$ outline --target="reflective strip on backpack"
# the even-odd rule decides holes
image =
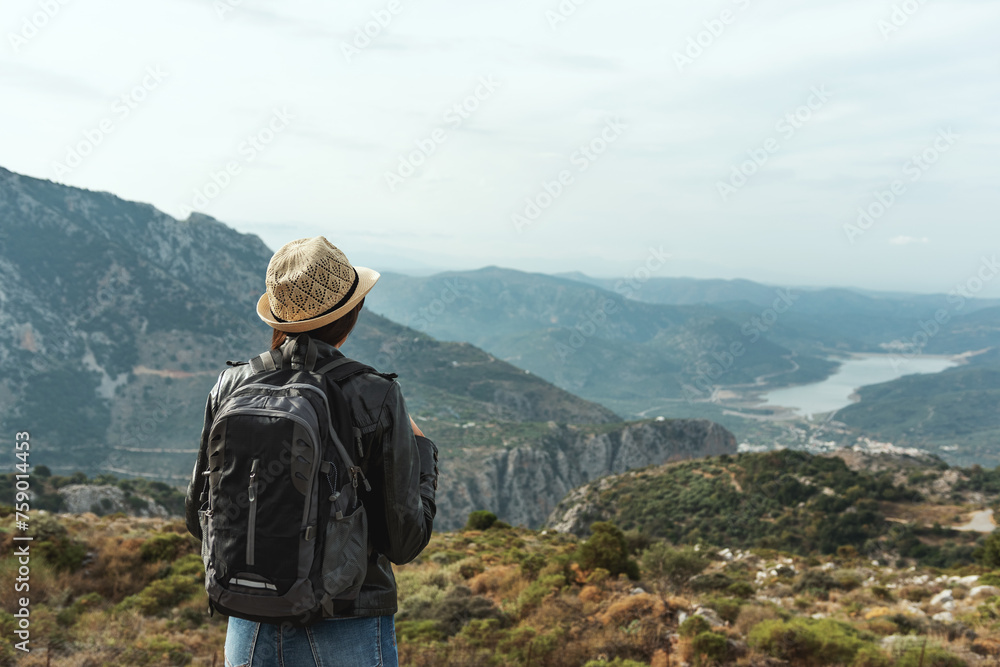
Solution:
[[[232,577],[229,581],[230,584],[235,584],[255,588],[264,588],[272,590],[277,590],[276,586],[270,583],[263,582],[259,582],[251,580]]]

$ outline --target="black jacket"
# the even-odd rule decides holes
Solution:
[[[397,612],[396,585],[390,563],[402,564],[413,560],[429,542],[436,510],[435,497],[437,482],[437,448],[430,439],[414,436],[398,382],[383,376],[368,373],[349,377],[342,386],[350,406],[355,425],[362,430],[366,475],[372,487],[371,493],[360,492],[368,514],[370,543],[373,548],[365,580],[354,606],[340,615],[353,617],[391,615]],[[212,420],[221,400],[251,374],[250,365],[241,365],[224,370],[208,396],[199,453],[186,496],[186,522],[189,533],[202,540],[198,517],[205,478],[207,440]],[[344,357],[340,350],[314,338],[321,360]],[[290,336],[284,345],[291,345],[294,339]]]

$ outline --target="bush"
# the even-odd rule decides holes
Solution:
[[[722,620],[732,623],[738,618],[742,605],[741,601],[736,599],[719,597],[710,597],[705,600],[706,604],[717,612]]]
[[[138,594],[127,598],[120,603],[119,608],[123,609],[134,606],[138,608],[144,615],[163,615],[194,594],[203,590],[202,583],[188,574],[181,575],[173,574],[164,579],[155,580]]]
[[[538,606],[542,600],[550,595],[559,591],[566,585],[566,580],[564,576],[560,574],[551,574],[542,576],[523,590],[518,597],[518,607],[524,611],[532,609]]]
[[[906,651],[895,663],[895,667],[968,667],[966,662],[937,645],[928,644],[925,646],[913,647]]]
[[[722,661],[726,659],[728,652],[728,642],[725,635],[709,631],[697,634],[692,641],[692,646],[696,655],[696,664],[701,664],[703,659],[710,661]]]
[[[839,587],[839,583],[834,578],[824,571],[818,570],[810,570],[803,573],[793,587],[794,592],[799,593],[804,591],[821,596],[825,596],[828,591]]]
[[[445,633],[441,631],[437,621],[431,620],[401,620],[396,623],[395,627],[398,640],[410,643],[428,643],[436,641],[441,641],[445,639]]]
[[[448,636],[457,633],[469,620],[494,618],[502,622],[506,619],[502,612],[487,598],[472,594],[471,590],[464,586],[457,586],[448,590],[440,601],[429,612],[428,616],[430,620],[436,621],[438,628]]]
[[[187,541],[186,537],[175,533],[168,533],[155,535],[144,542],[141,547],[140,552],[142,560],[146,562],[167,561],[172,561],[177,558],[183,545]]]
[[[641,555],[642,568],[646,575],[654,579],[665,580],[675,587],[681,587],[692,577],[703,571],[708,564],[707,560],[691,547],[676,549],[661,541],[654,544]]]
[[[487,530],[497,522],[498,518],[494,513],[486,510],[480,510],[469,513],[465,530]]]
[[[706,619],[699,615],[693,615],[682,622],[678,628],[678,633],[683,637],[693,637],[711,630],[711,626]]]
[[[749,634],[749,642],[752,647],[801,667],[841,664],[850,664],[860,649],[871,645],[868,636],[845,624],[829,619],[793,618],[789,620],[766,620],[754,627]]]
[[[700,575],[696,576],[690,580],[690,586],[692,590],[697,592],[714,591],[726,589],[735,582],[730,577],[723,573],[718,572]]]
[[[981,548],[977,548],[974,553],[974,558],[982,565],[994,569],[1000,568],[1000,531],[995,530],[987,536]]]
[[[891,663],[888,657],[879,649],[873,646],[861,648],[855,655],[854,661],[851,663],[851,667],[890,667]]]
[[[737,581],[726,587],[726,593],[733,597],[742,598],[751,598],[755,593],[755,589],[753,585],[745,581]]]
[[[76,540],[72,540],[65,537],[60,537],[50,540],[42,541],[35,546],[40,556],[56,570],[62,572],[71,572],[79,570],[87,554],[86,545]]]
[[[639,579],[639,568],[637,563],[629,557],[628,547],[624,534],[619,528],[608,522],[595,522],[591,527],[591,537],[581,544],[577,551],[577,561],[582,569],[587,571],[602,568],[608,571],[612,576],[624,573],[631,579]]]

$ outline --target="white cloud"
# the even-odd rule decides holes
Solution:
[[[89,0],[85,11],[71,2],[18,53],[0,43],[0,99],[17,101],[0,106],[0,165],[28,175],[52,178],[52,162],[107,113],[106,105],[150,65],[162,65],[171,78],[66,179],[72,185],[102,190],[173,212],[257,130],[275,107],[287,107],[297,119],[203,211],[240,229],[264,230],[271,246],[326,230],[332,238],[358,228],[379,236],[372,249],[387,255],[433,254],[441,267],[500,265],[529,270],[589,270],[582,257],[631,263],[651,245],[665,244],[679,257],[756,279],[774,270],[796,283],[854,284],[877,289],[949,290],[948,276],[974,271],[981,246],[1000,246],[996,223],[995,152],[1000,136],[993,119],[1000,97],[993,73],[1000,3],[966,0],[925,5],[886,40],[877,29],[893,4],[860,0],[695,2],[514,0],[473,4],[456,0],[402,0],[400,10],[362,53],[347,63],[340,46],[388,8],[388,0],[337,4],[318,0],[225,0],[235,8],[221,19],[205,0],[146,0],[142,3]],[[525,234],[516,234],[509,215],[561,171],[612,115],[625,119],[630,127]],[[442,123],[443,113],[470,94],[486,74],[502,82],[502,87],[448,135],[407,183],[390,193],[382,174]],[[920,153],[943,127],[953,127],[963,140],[896,195],[890,190],[904,163]],[[713,185],[760,152],[769,137],[781,144],[737,194],[722,203]],[[789,136],[775,125],[807,101],[811,87],[826,85],[832,99]],[[841,229],[873,202],[892,204],[874,220],[875,230],[850,246]],[[38,10],[38,0],[9,0],[10,30]],[[672,54],[689,47],[689,37],[702,45],[694,62],[679,73]],[[545,11],[570,4],[579,8],[553,31]],[[723,30],[716,21],[724,8],[739,16]],[[886,242],[893,224],[911,234]],[[948,236],[937,233],[944,218],[952,221]],[[913,263],[918,248],[933,262]]]

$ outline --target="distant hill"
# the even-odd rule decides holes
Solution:
[[[634,529],[651,539],[662,538],[677,544],[706,544],[740,548],[771,548],[803,554],[836,552],[839,546],[849,545],[868,558],[910,558],[941,567],[960,561],[971,563],[977,532],[947,529],[967,522],[971,508],[982,508],[985,496],[995,503],[1000,477],[997,470],[951,468],[939,459],[888,455],[870,456],[843,450],[836,456],[818,456],[799,451],[786,450],[763,453],[745,453],[663,465],[596,480],[569,493],[549,518],[548,526],[586,536],[593,521],[611,521],[625,530]]]
[[[476,271],[452,272],[417,279],[393,274],[384,277],[391,288],[371,297],[372,310],[446,340],[467,340],[582,397],[610,406],[623,414],[635,414],[661,400],[710,395],[712,384],[755,384],[763,377],[774,386],[823,378],[836,365],[817,357],[799,353],[770,341],[752,324],[741,323],[713,305],[672,306],[638,302],[611,291],[552,276],[490,267]],[[738,359],[726,362],[734,344],[739,344]],[[721,379],[713,374],[720,361],[725,364]]]
[[[47,465],[56,477],[79,471],[89,475],[111,473],[184,485],[190,475],[202,426],[206,396],[228,359],[244,360],[267,349],[271,330],[258,319],[254,310],[271,252],[256,236],[241,234],[208,216],[196,215],[180,222],[148,205],[0,170],[0,304],[0,394],[4,407],[0,420],[6,432],[30,431],[34,466]],[[512,450],[530,454],[535,446],[565,447],[600,432],[632,433],[612,410],[581,398],[466,342],[442,342],[365,310],[343,351],[380,369],[398,373],[411,410],[442,449],[443,486],[438,519],[442,525],[459,524],[469,502],[503,512],[487,481],[465,484],[495,455]],[[701,425],[702,438],[673,436],[678,424],[658,428],[648,456],[633,457],[637,464],[711,452],[707,428]],[[547,489],[548,504],[557,502],[554,491],[611,471],[627,456]],[[396,289],[389,279],[371,294]],[[567,434],[561,444],[551,430]]]
[[[988,352],[970,357],[968,364],[957,366],[934,375],[912,374],[893,381],[864,387],[859,392],[860,401],[838,411],[833,418],[897,444],[919,447],[941,452],[957,462],[967,465],[978,463],[991,466],[1000,465],[1000,408],[1000,349],[995,348]]]
[[[950,294],[912,294],[836,288],[792,288],[794,304],[768,335],[773,341],[800,352],[814,352],[819,349],[878,352],[886,349],[881,346],[895,340],[912,342],[924,321],[932,331],[935,315],[943,311],[948,320],[926,343],[923,352],[955,354],[1000,344],[1000,300],[967,297],[957,292]],[[629,298],[653,304],[678,305],[711,304],[722,310],[734,321],[746,321],[774,303],[777,294],[789,286],[770,286],[746,280],[721,280],[663,277],[652,277],[643,282],[630,284],[624,279],[591,278],[579,272],[562,276],[582,283],[628,294]]]
[[[956,354],[1000,348],[1000,307],[995,300],[972,299],[958,293],[931,295],[865,292],[846,289],[787,289],[745,281],[652,278],[642,281],[594,279],[578,273],[550,276],[490,267],[475,271],[450,272],[427,277],[385,276],[392,289],[372,297],[372,309],[443,339],[467,340],[574,393],[629,417],[700,417],[725,425],[741,441],[760,446],[782,443],[806,445],[815,438],[830,440],[829,429],[771,413],[755,402],[768,388],[813,383],[828,376],[845,356],[854,353],[891,354],[902,360],[917,353]],[[841,421],[856,433],[838,433],[838,442],[866,436],[930,449],[957,463],[1000,463],[995,444],[996,419],[990,374],[978,373],[978,386],[988,392],[971,397],[955,410],[946,409],[949,386],[934,387],[968,371],[956,371],[946,376],[921,376],[896,407],[874,399],[878,394],[862,391],[863,403],[840,412]],[[934,409],[935,402],[940,408],[926,434],[916,429],[909,414]]]

